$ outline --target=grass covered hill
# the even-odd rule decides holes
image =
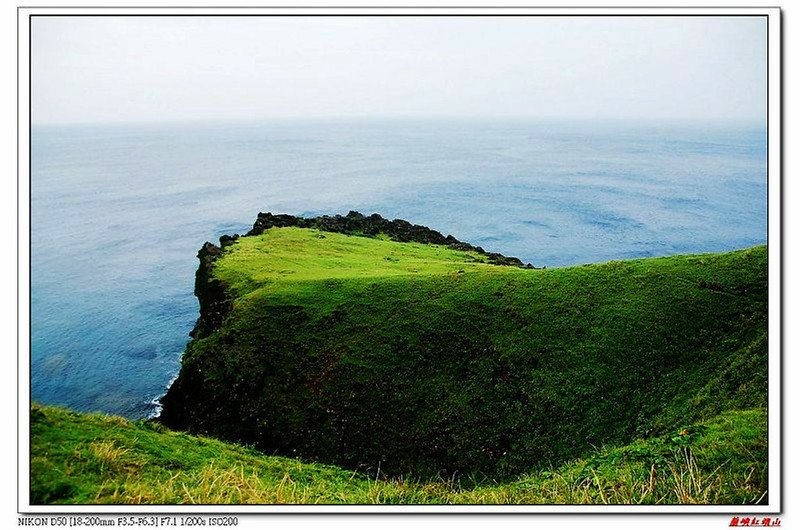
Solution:
[[[309,220],[262,214],[248,237],[222,238],[220,247],[205,245],[195,288],[201,303],[201,317],[184,355],[180,375],[163,399],[162,422],[170,428],[253,446],[262,451],[363,471],[373,476],[451,479],[468,476],[507,480],[537,470],[556,469],[576,459],[589,458],[602,446],[624,446],[636,440],[669,435],[688,425],[712,421],[722,412],[766,408],[767,326],[767,248],[759,247],[729,253],[634,260],[540,271],[418,226],[357,215]]]
[[[766,501],[766,416],[763,410],[738,411],[718,416],[706,424],[689,426],[664,436],[595,451],[586,458],[568,462],[552,469],[532,471],[508,482],[476,485],[463,476],[447,481],[423,482],[398,478],[385,480],[332,466],[277,456],[266,456],[254,449],[172,431],[153,421],[132,422],[118,417],[80,414],[61,409],[34,405],[31,410],[31,504],[267,504],[290,503],[327,504],[684,504],[752,504]]]

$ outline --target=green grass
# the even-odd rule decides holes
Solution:
[[[430,275],[496,271],[498,267],[486,263],[486,257],[478,253],[455,251],[442,246],[416,243],[397,243],[387,239],[363,237],[299,228],[270,229],[258,236],[240,238],[232,251],[227,252],[224,260],[219,260],[215,267],[214,276],[224,281],[237,296],[243,296],[265,288],[272,290],[285,288],[292,292],[302,283],[353,279],[362,280],[419,275]]]
[[[759,409],[726,413],[705,424],[685,426],[667,435],[595,451],[585,459],[574,460],[551,469],[536,470],[508,482],[477,485],[464,475],[432,482],[396,478],[384,480],[340,468],[259,453],[253,449],[171,431],[150,421],[131,422],[118,417],[79,414],[61,409],[34,405],[31,410],[31,504],[173,504],[184,503],[217,504],[343,503],[356,504],[647,504],[652,503],[709,504],[750,504],[767,501],[766,436],[766,412]]]
[[[560,269],[530,270],[486,264],[484,257],[441,247],[293,228],[273,228],[258,236],[240,238],[217,260],[213,272],[233,296],[233,308],[219,330],[188,345],[180,376],[165,399],[165,421],[172,427],[254,446],[268,452],[338,465],[374,476],[378,473],[436,483],[452,477],[506,481],[535,470],[551,470],[576,459],[589,458],[598,447],[626,445],[634,440],[665,435],[686,424],[708,421],[724,411],[765,408],[767,343],[766,247],[716,254],[622,261]]]

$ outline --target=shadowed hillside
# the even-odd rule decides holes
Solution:
[[[406,479],[375,480],[375,476],[315,463],[304,463],[296,459],[265,455],[253,449],[171,431],[152,421],[131,422],[118,417],[80,414],[60,409],[35,405],[31,408],[31,504],[281,504],[285,503],[344,504],[598,504],[702,503],[749,504],[766,501],[766,415],[762,409],[727,413],[706,424],[688,426],[663,437],[639,441],[625,446],[604,448],[584,459],[573,461],[553,469],[532,472],[507,483],[475,484],[470,477],[456,477],[445,481],[423,482]]]

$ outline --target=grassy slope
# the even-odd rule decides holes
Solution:
[[[452,250],[442,246],[416,243],[398,243],[387,239],[352,236],[315,230],[295,228],[270,229],[260,236],[239,238],[230,252],[215,265],[215,276],[221,279],[240,296],[266,286],[273,290],[279,286],[293,292],[298,282],[353,279],[363,280],[414,275],[431,275],[464,272],[508,270],[486,263],[487,257],[476,253]]]
[[[306,464],[294,459],[267,456],[244,447],[170,431],[152,422],[130,422],[121,418],[79,414],[57,408],[34,406],[31,412],[31,503],[36,504],[63,503],[241,504],[308,503],[458,503],[523,503],[527,504],[628,503],[753,503],[766,500],[766,413],[761,409],[724,414],[703,426],[695,425],[670,435],[594,452],[589,459],[572,461],[553,469],[538,471],[509,482],[475,487],[464,486],[461,480],[430,483],[372,480],[364,475],[321,464]]]
[[[528,270],[488,265],[481,256],[430,245],[403,243],[295,228],[273,228],[258,236],[240,238],[215,264],[214,274],[237,296],[232,313],[218,332],[191,343],[184,357],[182,373],[165,403],[190,431],[255,444],[266,450],[356,468],[427,477],[482,473],[496,477],[511,477],[536,467],[544,469],[591,453],[594,447],[665,433],[687,423],[707,420],[722,411],[766,406],[766,248],[761,247],[724,254],[636,260],[549,270]]]

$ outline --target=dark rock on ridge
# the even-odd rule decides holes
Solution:
[[[232,303],[221,281],[211,278],[211,272],[215,261],[222,253],[223,249],[207,241],[200,250],[197,256],[200,262],[196,275],[194,293],[200,303],[200,315],[190,336],[194,338],[203,338],[219,328],[230,309]],[[230,244],[225,238],[232,239],[224,235],[221,239],[222,248],[226,246],[226,242]]]
[[[259,213],[252,229],[246,234],[247,236],[258,235],[273,227],[289,227],[312,228],[324,231],[366,236],[375,236],[385,234],[395,241],[443,245],[455,250],[476,252],[486,256],[489,262],[496,265],[513,266],[524,268],[535,268],[530,264],[526,264],[516,257],[508,257],[498,253],[487,253],[483,248],[459,241],[451,235],[444,236],[439,232],[424,226],[416,225],[401,219],[389,220],[376,213],[367,216],[355,211],[351,211],[345,216],[340,215],[305,218],[285,214]]]

